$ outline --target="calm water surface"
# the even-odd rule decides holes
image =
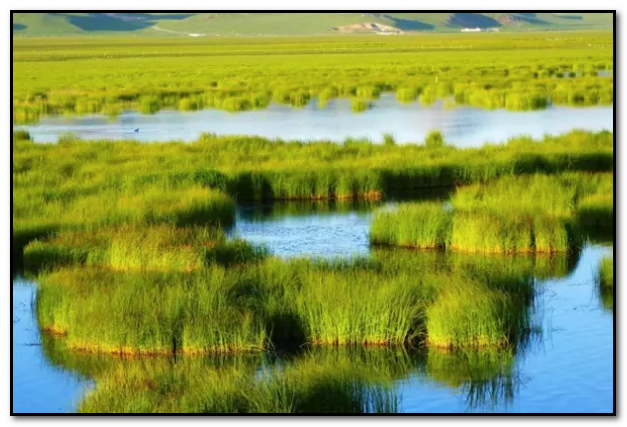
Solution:
[[[220,135],[245,134],[273,138],[308,140],[328,140],[340,142],[348,137],[367,138],[375,142],[381,142],[383,133],[392,133],[399,143],[424,141],[428,132],[435,129],[441,130],[448,142],[461,147],[478,146],[488,142],[498,143],[523,134],[538,138],[546,134],[560,134],[576,128],[592,131],[608,130],[613,131],[613,106],[599,106],[582,108],[553,106],[545,110],[528,112],[515,112],[503,110],[490,111],[472,107],[445,108],[442,101],[426,107],[416,103],[405,105],[399,104],[393,96],[386,95],[374,102],[374,108],[362,113],[351,113],[349,100],[337,99],[329,102],[324,109],[317,108],[315,102],[301,109],[280,105],[273,105],[263,110],[233,113],[217,110],[205,110],[193,112],[163,110],[153,115],[143,115],[137,112],[127,111],[115,119],[101,116],[57,117],[46,117],[34,125],[14,127],[28,130],[36,142],[56,142],[61,134],[70,133],[84,139],[133,139],[141,141],[196,140],[202,132],[212,132]]]
[[[614,319],[612,311],[602,306],[594,280],[599,259],[614,252],[612,246],[589,245],[584,248],[575,266],[563,278],[538,281],[542,332],[533,343],[515,357],[512,399],[497,399],[493,402],[470,403],[469,398],[470,383],[453,384],[440,381],[419,369],[408,377],[397,381],[397,387],[400,397],[400,410],[406,412],[613,412],[613,391]],[[326,204],[286,204],[263,207],[243,207],[239,209],[237,223],[231,232],[257,244],[264,244],[275,254],[282,257],[309,256],[342,256],[365,255],[369,253],[368,230],[375,204],[366,205]],[[32,308],[34,284],[21,280],[13,280],[13,408],[15,412],[64,412],[73,410],[77,401],[91,383],[76,374],[55,366],[44,354]]]
[[[17,278],[13,280],[13,299],[12,303],[13,311],[13,335],[12,339],[13,351],[13,364],[12,368],[13,382],[13,395],[12,408],[14,413],[60,413],[72,411],[84,392],[91,383],[70,372],[56,366],[44,356],[40,334],[33,308],[36,288],[34,283]]]

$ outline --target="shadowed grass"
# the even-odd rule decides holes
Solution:
[[[88,190],[83,195],[81,190],[73,189],[67,194],[55,194],[54,190],[35,189],[17,192],[13,197],[12,252],[21,257],[22,248],[31,240],[61,230],[96,230],[102,227],[129,225],[138,228],[159,224],[165,224],[176,227],[183,227],[195,225],[224,226],[232,224],[235,218],[235,204],[231,199],[218,191],[197,186],[170,191],[153,186],[137,193],[121,192],[112,190],[98,191]]]
[[[13,143],[20,141],[25,141],[23,142],[31,141],[31,137],[29,132],[24,130],[15,130],[17,131],[12,131],[12,139]]]

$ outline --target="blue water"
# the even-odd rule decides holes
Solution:
[[[417,372],[398,382],[397,387],[401,397],[400,410],[404,412],[526,412],[613,413],[614,377],[614,318],[612,310],[603,308],[595,283],[597,266],[602,257],[613,254],[613,247],[590,244],[583,249],[576,266],[567,277],[539,282],[538,314],[543,330],[529,346],[515,357],[515,385],[512,400],[500,399],[492,404],[469,405],[463,383],[455,387],[437,382],[424,373]],[[372,211],[330,208],[327,212],[284,213],[291,209],[275,209],[260,211],[250,208],[240,208],[236,225],[232,232],[254,243],[266,245],[271,252],[280,257],[309,256],[345,256],[369,254],[368,231]],[[56,367],[44,357],[32,307],[35,285],[21,280],[13,280],[13,412],[71,412],[90,383],[74,374]]]
[[[212,132],[220,135],[253,134],[267,138],[343,141],[348,137],[369,139],[374,142],[381,142],[383,133],[393,133],[398,143],[422,143],[431,130],[440,130],[448,143],[461,147],[479,146],[487,142],[500,143],[524,134],[538,139],[548,134],[564,133],[576,129],[595,131],[614,129],[614,106],[576,107],[553,106],[545,110],[528,112],[494,111],[464,106],[448,109],[441,100],[431,106],[423,106],[417,103],[407,105],[399,104],[392,95],[384,95],[374,103],[374,108],[358,114],[351,112],[348,99],[331,100],[322,110],[314,102],[305,108],[297,109],[283,105],[273,105],[263,110],[233,113],[217,110],[186,112],[163,110],[153,115],[143,115],[137,112],[126,111],[113,120],[103,116],[44,117],[38,124],[13,127],[28,130],[36,142],[56,142],[61,134],[70,133],[84,139],[131,139],[141,141],[196,140],[202,132]]]
[[[12,306],[13,312],[12,330],[13,360],[12,372],[13,376],[13,389],[12,412],[17,413],[62,413],[72,411],[78,401],[90,383],[69,372],[55,366],[48,360],[44,356],[40,334],[33,308],[36,288],[34,283],[19,278],[13,280],[12,292],[13,296]]]

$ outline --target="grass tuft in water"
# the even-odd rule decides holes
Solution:
[[[213,264],[228,266],[259,261],[267,252],[262,248],[256,248],[239,239],[228,240],[223,230],[197,227],[177,228],[165,225],[144,227],[124,226],[115,228],[106,227],[87,231],[63,231],[50,238],[31,242],[24,250],[24,268],[31,271],[73,264],[104,267],[119,271],[191,271],[200,269]]]

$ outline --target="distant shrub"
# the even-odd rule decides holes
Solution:
[[[12,135],[13,141],[30,141],[31,137],[29,132],[24,130],[16,130],[18,131],[13,131]]]
[[[76,141],[80,141],[80,138],[72,133],[67,133],[61,134],[58,138],[58,143],[70,143]]]
[[[393,134],[389,133],[384,133],[383,136],[383,141],[384,145],[389,146],[397,145],[396,144],[396,140]]]
[[[444,146],[445,145],[444,138],[441,132],[436,130],[430,132],[427,136],[425,140],[425,145],[429,148],[440,148]]]

